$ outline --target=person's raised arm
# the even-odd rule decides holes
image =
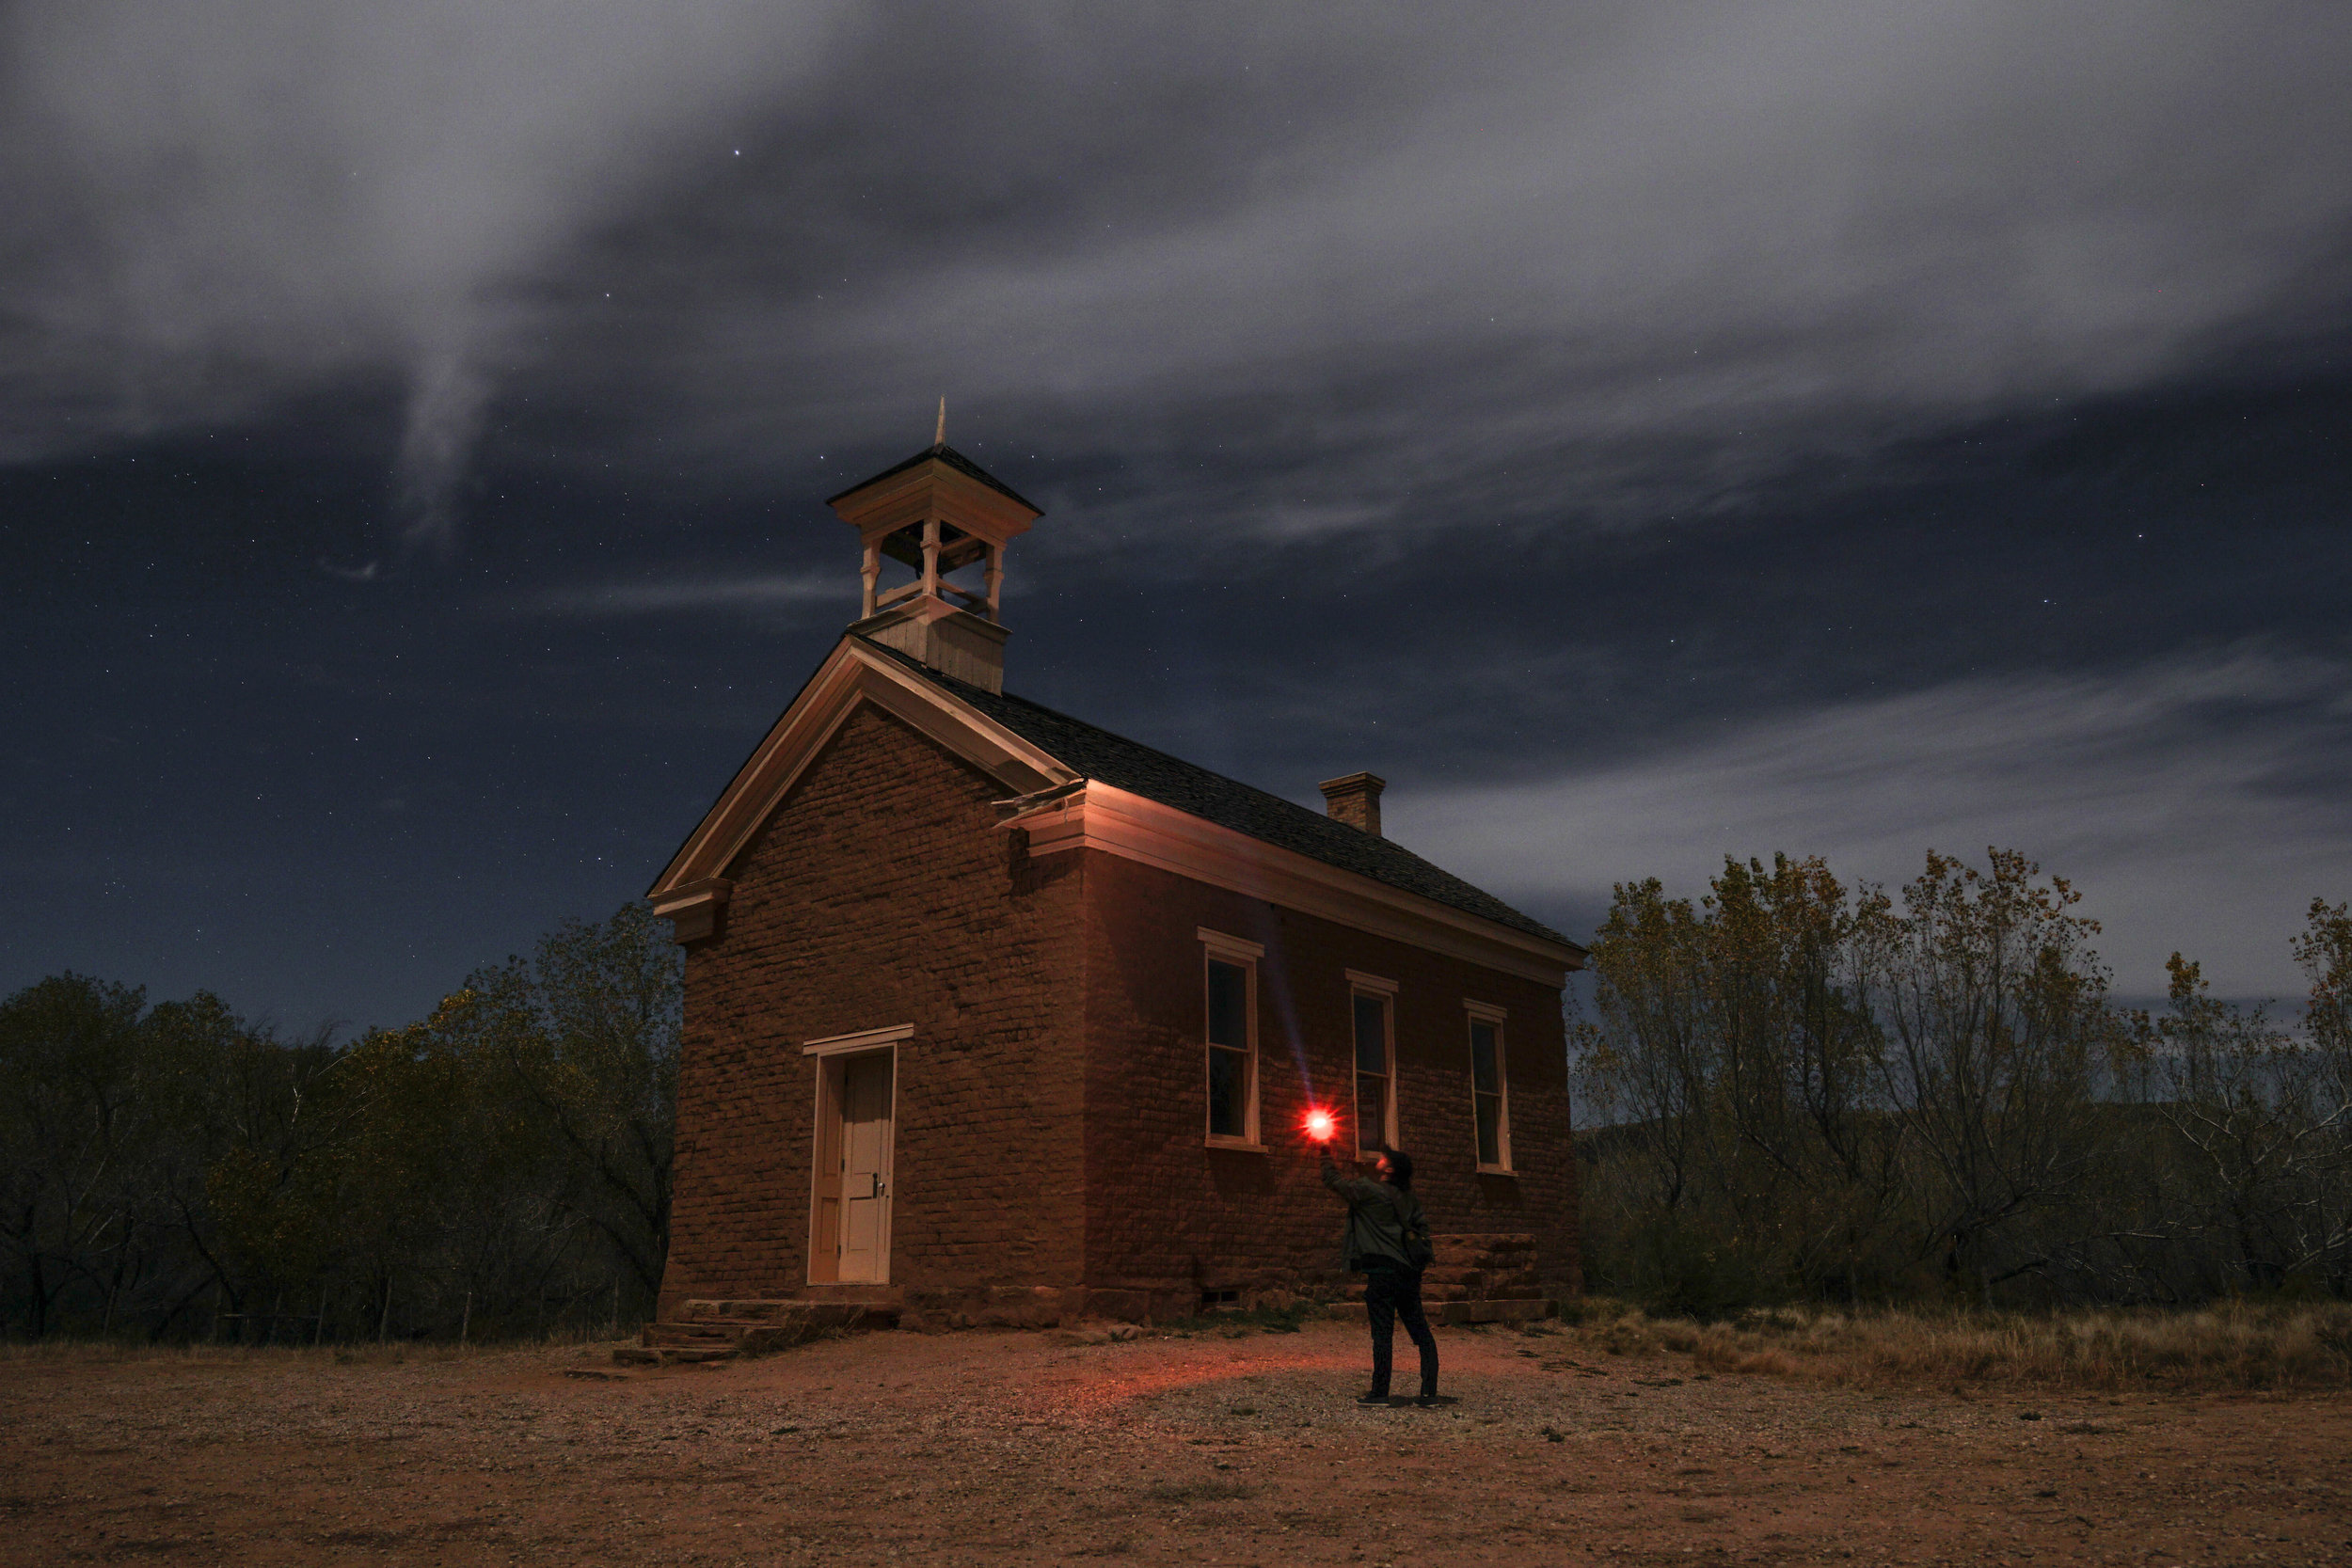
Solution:
[[[1352,1205],[1378,1200],[1385,1191],[1376,1184],[1359,1178],[1351,1178],[1342,1175],[1328,1143],[1318,1144],[1321,1180],[1326,1186]]]

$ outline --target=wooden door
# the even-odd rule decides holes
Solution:
[[[840,1244],[837,1278],[842,1281],[886,1281],[888,1276],[893,1092],[892,1056],[885,1053],[851,1057],[843,1064],[840,1101],[841,1127]]]

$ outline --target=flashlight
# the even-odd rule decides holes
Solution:
[[[1329,1111],[1322,1108],[1314,1108],[1307,1113],[1304,1122],[1305,1130],[1309,1137],[1319,1143],[1328,1143],[1334,1135],[1336,1128],[1335,1118]]]

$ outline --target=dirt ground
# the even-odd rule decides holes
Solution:
[[[2352,1563],[2352,1397],[1884,1393],[1693,1371],[1688,1359],[1612,1357],[1572,1333],[1439,1330],[1452,1404],[1434,1410],[1356,1408],[1366,1359],[1362,1328],[1326,1323],[1291,1335],[1235,1330],[1096,1344],[1059,1334],[877,1334],[817,1343],[755,1362],[652,1370],[617,1383],[566,1374],[602,1364],[602,1348],[413,1354],[403,1359],[247,1352],[140,1359],[56,1352],[0,1361],[0,1560],[11,1565],[160,1560],[252,1564],[1174,1562],[1272,1565],[1625,1562]]]

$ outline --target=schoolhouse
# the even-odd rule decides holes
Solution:
[[[685,948],[686,1003],[671,1242],[660,1308],[664,1324],[745,1325],[794,1303],[848,1302],[927,1324],[1166,1319],[1226,1306],[1343,1296],[1337,1205],[1319,1183],[1306,1114],[1331,1111],[1343,1161],[1387,1141],[1412,1151],[1441,1256],[1428,1277],[1433,1318],[1531,1317],[1577,1286],[1576,1181],[1562,1016],[1564,978],[1584,957],[1578,944],[1382,835],[1380,778],[1359,770],[1325,784],[1322,814],[1008,692],[1001,606],[1007,551],[1041,511],[943,441],[830,499],[862,544],[863,609],[649,890]]]

